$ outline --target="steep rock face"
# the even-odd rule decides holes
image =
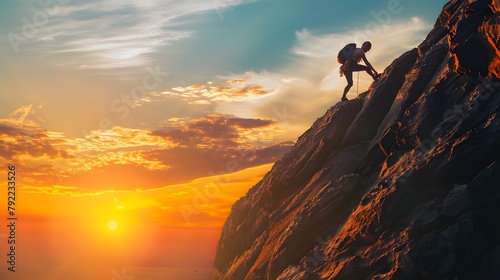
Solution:
[[[468,1],[456,0],[446,4],[434,28],[422,44],[395,60],[368,92],[359,98],[334,105],[300,137],[292,150],[276,163],[270,172],[242,198],[235,203],[223,229],[216,256],[214,279],[456,279],[500,279],[500,101],[499,0]]]

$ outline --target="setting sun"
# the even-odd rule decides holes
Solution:
[[[117,229],[118,225],[117,221],[113,220],[110,220],[107,225],[109,229],[113,231]]]

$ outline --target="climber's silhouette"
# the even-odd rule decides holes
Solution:
[[[380,76],[367,59],[365,55],[371,48],[372,44],[368,41],[363,43],[362,48],[356,48],[356,44],[348,44],[339,52],[338,61],[343,64],[340,71],[341,75],[345,75],[347,81],[347,85],[344,90],[343,95],[341,100],[344,101],[348,100],[346,96],[348,92],[353,85],[353,72],[358,71],[365,71],[376,81]],[[362,59],[366,66],[359,63]]]

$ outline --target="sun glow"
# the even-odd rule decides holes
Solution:
[[[113,231],[117,229],[118,227],[118,222],[114,220],[110,220],[107,225],[108,228]]]

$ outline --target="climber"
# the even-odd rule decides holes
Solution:
[[[362,48],[353,48],[352,51],[348,51],[349,55],[341,67],[340,71],[341,75],[345,75],[347,82],[347,86],[345,87],[341,101],[345,101],[348,100],[346,96],[348,92],[353,85],[353,72],[358,71],[365,71],[376,81],[380,76],[367,59],[365,55],[371,48],[372,44],[368,41],[363,43]],[[356,45],[354,44],[349,44],[340,52],[347,53],[343,50],[350,45]],[[362,59],[365,65],[358,64]]]

